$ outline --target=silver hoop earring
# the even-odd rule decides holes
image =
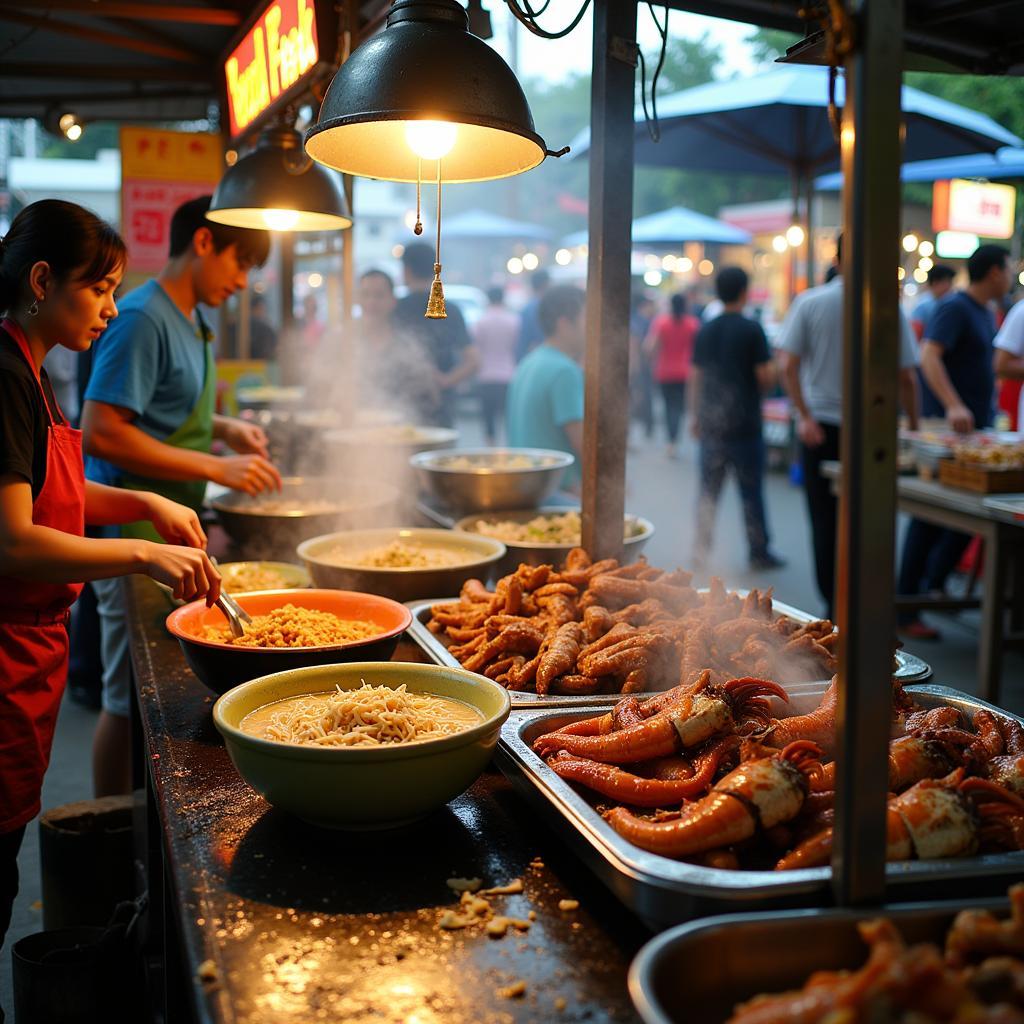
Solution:
[[[38,301],[34,300],[27,310],[27,314],[30,316],[35,316],[39,313],[39,308]]]

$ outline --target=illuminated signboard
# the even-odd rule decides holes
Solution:
[[[936,253],[939,257],[965,259],[969,258],[980,245],[980,240],[977,234],[954,231],[940,231],[935,238]]]
[[[276,0],[264,9],[225,61],[224,68],[231,134],[234,138],[251,125],[279,99],[304,80],[320,61],[315,0]]]
[[[989,238],[1006,239],[1014,235],[1016,190],[1014,186],[961,179],[937,181],[934,186],[932,220],[935,231],[949,230],[969,233]]]

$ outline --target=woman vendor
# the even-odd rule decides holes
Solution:
[[[23,208],[0,243],[0,308],[7,314],[0,325],[0,946],[8,926],[17,886],[17,856],[27,823],[39,812],[41,789],[66,676],[68,656],[67,613],[85,581],[143,572],[170,587],[179,599],[203,597],[211,604],[219,594],[220,578],[204,551],[206,539],[194,511],[155,494],[116,489],[85,481],[80,432],[70,427],[59,409],[42,363],[57,344],[77,353],[88,349],[117,314],[114,296],[124,270],[127,249],[112,227],[76,204],[45,199]],[[141,539],[84,539],[84,524],[113,524],[149,519],[166,544]]]

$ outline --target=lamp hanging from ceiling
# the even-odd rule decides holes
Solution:
[[[303,152],[299,132],[286,125],[279,125],[264,131],[254,151],[239,159],[226,171],[215,191],[207,217],[216,222],[242,227],[286,231],[325,231],[351,227],[352,219],[339,179],[335,175],[311,161]]]
[[[360,45],[338,71],[325,96],[317,121],[305,134],[305,151],[313,160],[345,173],[372,178],[417,183],[417,235],[422,231],[419,215],[420,185],[424,179],[437,182],[439,219],[442,184],[490,180],[516,175],[539,165],[548,156],[562,156],[568,149],[551,152],[535,128],[530,106],[514,73],[496,51],[470,32],[467,11],[455,0],[393,0],[385,30]],[[440,278],[440,223],[435,254],[435,276],[426,317],[445,317]]]

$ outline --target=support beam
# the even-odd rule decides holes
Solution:
[[[142,81],[204,83],[207,79],[193,67],[128,66],[105,64],[81,64],[30,62],[0,61],[0,78],[37,78],[56,81]],[[211,73],[217,73],[211,68]]]
[[[903,0],[855,0],[852,6],[857,23],[856,50],[846,61],[846,96],[842,134],[844,184],[843,243],[844,317],[842,464],[838,535],[837,603],[840,646],[836,834],[833,856],[833,882],[837,902],[849,905],[880,904],[884,898],[887,772],[891,698],[892,646],[895,634],[894,585],[898,380],[900,324],[896,269],[900,242],[900,151]]]
[[[595,559],[618,556],[622,554],[625,495],[625,468],[629,405],[629,328],[635,75],[636,53],[636,0],[595,0],[593,16],[593,67],[591,101],[592,136],[589,167],[589,245],[586,320],[587,338],[585,364],[586,384],[583,465],[583,544]]]
[[[0,21],[24,25],[48,32],[60,34],[94,43],[194,65],[204,62],[200,56],[181,47],[149,41],[126,35],[56,20],[51,18],[0,7]]]
[[[192,6],[184,4],[155,4],[132,2],[113,2],[106,0],[101,4],[91,0],[36,0],[30,4],[20,0],[0,0],[0,10],[8,11],[28,8],[36,12],[70,13],[107,18],[123,18],[133,20],[146,20],[228,27],[241,25],[242,17],[239,11],[227,8]]]

